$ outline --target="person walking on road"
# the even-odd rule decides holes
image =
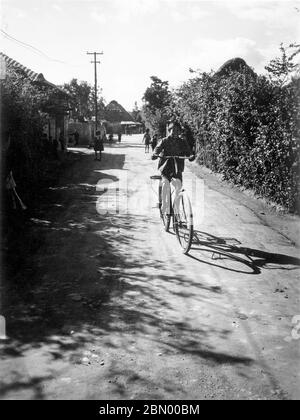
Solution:
[[[89,149],[93,147],[93,140],[95,140],[97,136],[97,133],[99,133],[98,135],[100,139],[101,139],[103,143],[106,141],[106,134],[107,136],[106,128],[102,121],[100,122],[100,126],[97,130],[97,126],[96,129],[95,137],[91,136],[89,145],[88,147]],[[95,145],[94,143],[94,147],[95,149]]]
[[[102,157],[102,151],[104,151],[104,144],[103,137],[100,130],[96,131],[96,136],[94,144],[95,158],[95,160],[97,160],[101,161]],[[98,152],[99,154],[99,160],[98,157]]]
[[[149,153],[150,145],[151,141],[151,137],[149,132],[150,132],[149,128],[147,128],[145,133],[143,137],[143,141],[145,144],[145,153]]]

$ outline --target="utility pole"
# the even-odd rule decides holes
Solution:
[[[95,132],[96,134],[98,122],[97,111],[98,113],[97,96],[97,64],[100,64],[100,61],[97,61],[97,55],[103,55],[103,52],[100,53],[96,52],[87,52],[87,55],[93,55],[94,57],[94,61],[91,61],[92,64],[94,64],[94,68],[95,86],[95,99],[94,97],[95,103]]]

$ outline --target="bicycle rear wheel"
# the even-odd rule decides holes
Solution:
[[[160,216],[164,226],[165,231],[168,232],[169,232],[170,225],[171,219],[171,215],[166,213],[162,211],[162,186],[160,183],[159,188],[159,206]],[[170,201],[171,203],[171,198]]]
[[[194,231],[193,222],[193,217],[192,208],[189,197],[185,191],[182,191],[179,196],[177,203],[176,208],[174,208],[173,219],[174,230],[181,247],[184,254],[188,253],[190,249],[192,244]]]

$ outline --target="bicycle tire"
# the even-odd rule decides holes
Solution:
[[[192,245],[194,232],[192,207],[190,200],[186,192],[182,191],[180,194],[178,208],[173,213],[173,223],[174,229],[176,236],[184,254],[188,253]]]

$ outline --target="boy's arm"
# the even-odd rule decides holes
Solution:
[[[186,139],[184,140],[185,146],[184,145],[185,150],[185,154],[186,156],[190,156],[189,161],[194,161],[195,159],[195,153],[192,151],[190,146]]]
[[[151,156],[152,160],[153,160],[157,159],[162,151],[163,151],[164,147],[164,140],[166,139],[162,139],[158,144],[154,150],[152,157]]]

